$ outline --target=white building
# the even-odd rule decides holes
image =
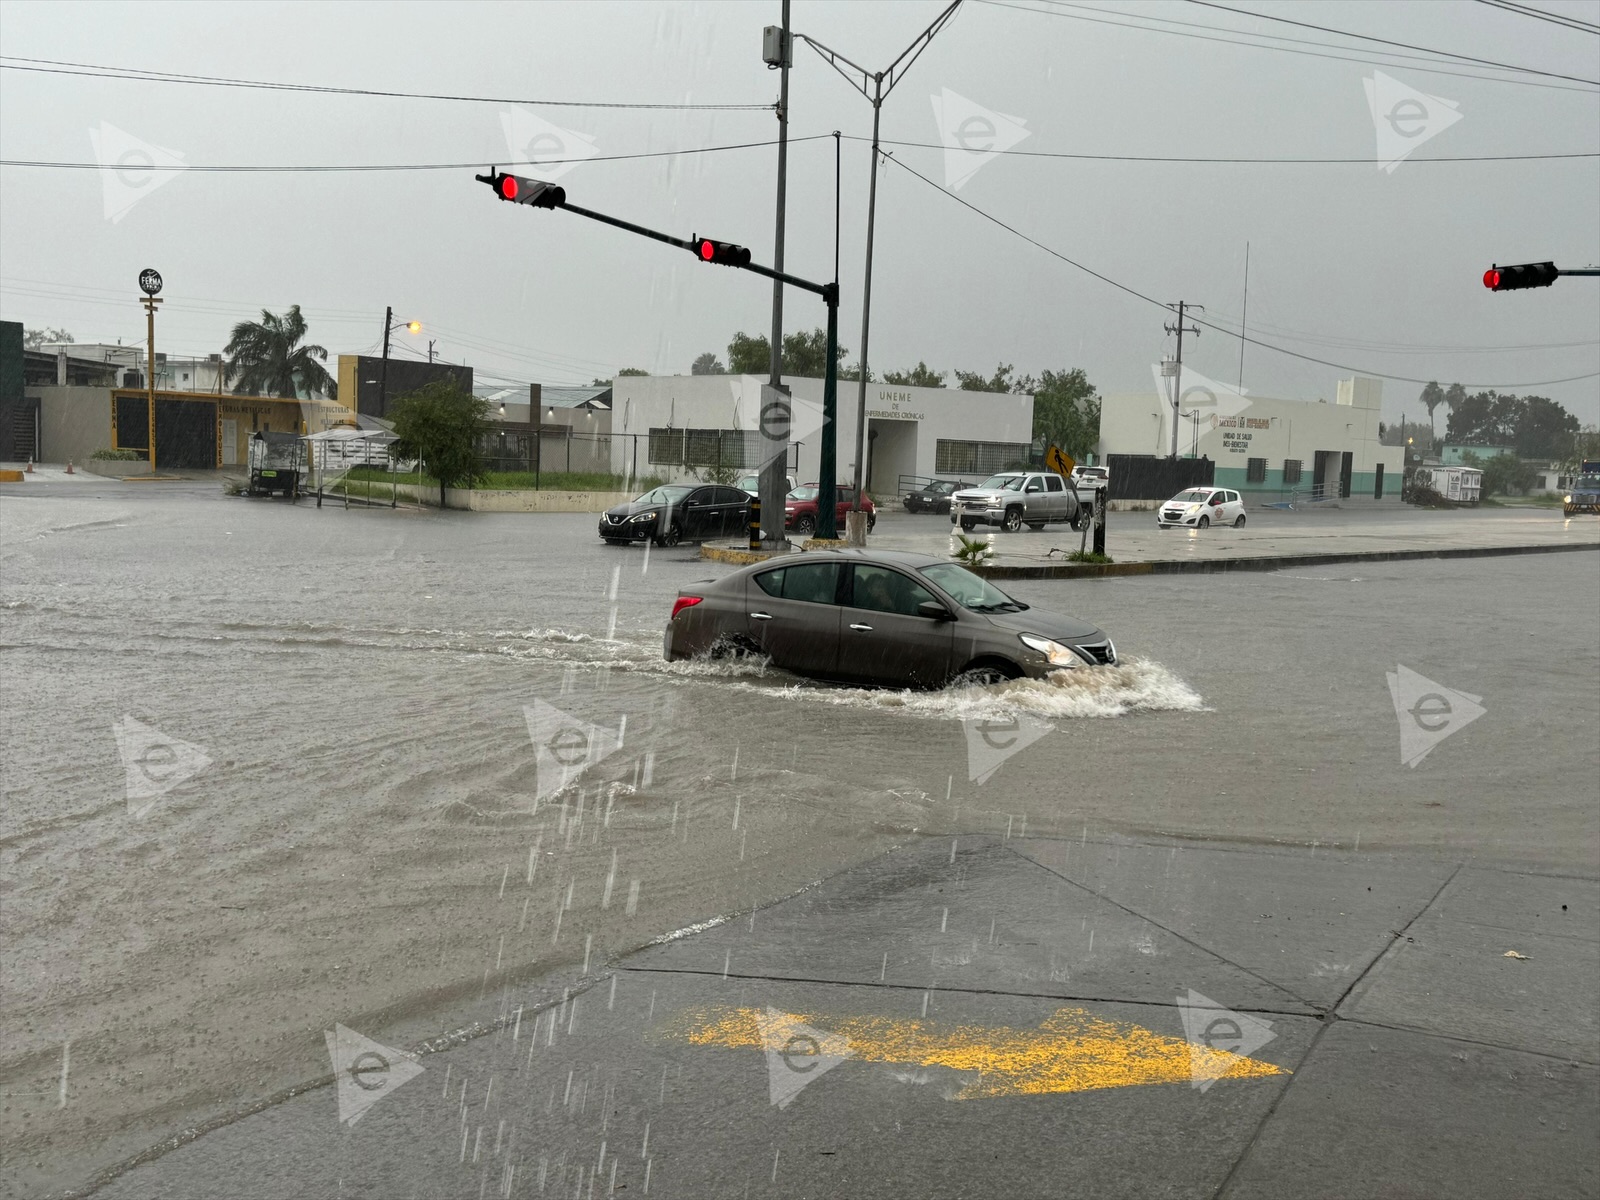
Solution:
[[[157,350],[155,387],[160,390],[215,394],[227,390],[221,377],[223,367],[221,354],[211,354],[201,358],[171,355]],[[59,356],[85,359],[116,364],[119,368],[118,386],[145,386],[143,376],[148,364],[148,348],[146,343],[48,343],[41,349]]]
[[[865,479],[869,496],[896,496],[910,479],[943,478],[976,482],[994,471],[1028,460],[1032,440],[1033,396],[868,383],[866,395],[867,433]],[[761,456],[760,420],[764,377],[725,375],[618,377],[614,380],[611,418],[613,471],[641,476],[653,473],[669,480],[688,479],[706,467],[756,468]],[[789,470],[802,483],[819,481],[824,380],[785,376],[792,398]],[[838,484],[852,481],[855,469],[859,383],[841,380],[838,384],[836,455]]]
[[[1336,402],[1284,400],[1258,396],[1200,378],[1185,368],[1178,409],[1178,456],[1211,459],[1215,464],[1214,485],[1260,496],[1298,489],[1303,494],[1398,499],[1403,468],[1403,447],[1379,444],[1382,381],[1361,377],[1339,381]],[[1106,396],[1103,400],[1097,462],[1112,454],[1165,458],[1172,452],[1173,408],[1170,397],[1153,390],[1149,393]]]

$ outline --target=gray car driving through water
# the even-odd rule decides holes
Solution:
[[[956,681],[990,683],[1118,663],[1112,640],[1094,624],[1018,602],[974,572],[950,560],[908,552],[843,550],[807,553],[765,562],[680,590],[664,634],[664,657],[670,661],[700,656],[764,655],[775,665],[798,674],[863,685],[936,688]]]

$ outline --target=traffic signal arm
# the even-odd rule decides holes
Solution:
[[[752,262],[748,248],[697,236],[685,240],[568,202],[564,189],[546,182],[500,173],[492,168],[488,175],[476,175],[475,179],[492,187],[500,199],[545,208],[557,208],[691,252],[702,261],[731,266],[765,276],[819,295],[832,304],[837,302],[836,285],[819,284]]]

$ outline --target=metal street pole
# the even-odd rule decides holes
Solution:
[[[855,515],[848,522],[854,527],[856,540],[864,544],[866,535],[865,519],[863,515],[866,426],[866,388],[870,371],[869,360],[870,297],[874,238],[876,177],[879,153],[879,135],[882,103],[937,33],[961,5],[961,0],[954,0],[883,72],[870,72],[806,35],[798,34],[873,105],[873,132],[871,148],[871,172],[864,280],[862,342],[859,360],[860,379],[858,388],[856,458],[853,475]]]
[[[791,407],[782,384],[782,307],[784,287],[782,280],[774,278],[769,367],[772,411],[768,412],[768,396],[762,399],[758,428],[762,436],[762,453],[770,456],[775,448],[780,452],[762,466],[758,483],[763,513],[769,515],[762,532],[764,544],[770,549],[787,548],[783,519],[787,489],[786,483]],[[784,270],[789,69],[792,57],[790,45],[790,0],[782,0],[782,21],[779,50],[780,94],[777,115],[779,126],[774,268],[780,275]]]
[[[842,173],[841,135],[837,129],[833,134],[836,144],[835,266],[831,298],[827,296],[828,313],[823,420],[820,449],[818,511],[816,536],[821,539],[837,539],[837,506],[836,487],[837,465],[836,444],[837,416],[838,276],[840,235],[840,204]]]
[[[156,474],[156,418],[154,381],[155,377],[155,320],[156,306],[163,301],[152,295],[141,298],[147,310],[147,380],[148,456],[151,475]]]

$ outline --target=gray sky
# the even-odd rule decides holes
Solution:
[[[884,139],[939,144],[933,97],[945,90],[1027,126],[1014,150],[1092,155],[1357,159],[1348,165],[1112,162],[1004,154],[982,165],[951,198],[892,164],[880,169],[871,362],[879,373],[925,360],[936,369],[1083,368],[1102,393],[1152,388],[1151,364],[1171,348],[1160,310],[1024,242],[958,202],[966,201],[1055,251],[1156,300],[1200,302],[1217,325],[1237,329],[1250,242],[1249,333],[1267,343],[1370,372],[1547,394],[1590,424],[1600,419],[1600,279],[1565,279],[1545,290],[1493,295],[1479,281],[1491,261],[1600,264],[1600,160],[1427,163],[1426,157],[1600,152],[1600,91],[1577,83],[1448,63],[1190,3],[998,5],[968,1],[883,106]],[[375,350],[385,305],[424,324],[441,356],[497,378],[570,384],[628,366],[683,373],[697,354],[770,327],[770,283],[572,216],[498,203],[470,169],[363,173],[176,173],[109,221],[101,172],[0,167],[0,316],[70,329],[79,341],[144,338],[135,277],[153,265],[167,281],[157,347],[179,354],[219,351],[233,322],[299,302],[329,353]],[[5,55],[300,84],[524,99],[679,104],[770,104],[779,79],[760,62],[761,26],[780,20],[777,1],[745,4],[0,4],[0,47]],[[93,162],[103,122],[194,166],[505,163],[504,104],[203,87],[0,70],[0,149],[5,159]],[[572,201],[684,236],[710,233],[772,260],[775,147],[578,164],[559,179]],[[1600,37],[1475,3],[1228,3],[1237,8],[1591,80],[1600,79]],[[599,157],[772,139],[773,113],[526,106],[519,110],[591,139]],[[793,26],[869,67],[884,67],[943,6],[935,3],[796,3]],[[787,268],[826,280],[833,263],[833,141],[791,145]],[[1454,102],[1458,118],[1386,173],[1363,81],[1377,70],[1412,89]],[[871,134],[871,107],[813,52],[800,45],[791,77],[792,137]],[[868,148],[844,142],[841,341],[859,352]],[[1243,386],[1258,394],[1331,401],[1342,370],[1247,346]],[[1186,362],[1219,381],[1238,380],[1240,342],[1209,329],[1184,345]],[[1421,418],[1420,384],[1387,380],[1385,415]],[[943,185],[946,157],[940,148],[890,147],[905,164]],[[791,292],[785,329],[822,325],[821,301]],[[1223,43],[1246,32],[1295,50],[1343,54],[1349,61]],[[1541,8],[1600,23],[1600,4],[1537,0]]]

